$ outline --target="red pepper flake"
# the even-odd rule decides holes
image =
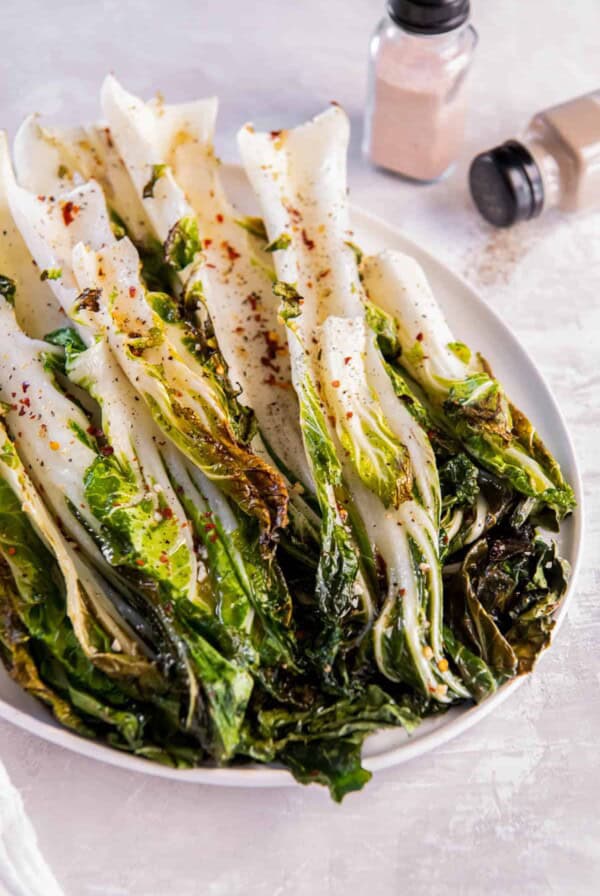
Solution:
[[[400,588],[399,591],[399,596],[403,597],[406,593],[406,589],[404,588]]]
[[[351,356],[347,356],[345,357],[344,358],[344,364],[347,366],[352,359],[352,357]]]
[[[135,286],[130,286],[129,289],[129,295],[132,299],[133,298],[137,295],[136,294],[137,291]]]
[[[280,371],[280,367],[277,365],[272,363],[272,359],[267,356],[262,356],[260,359],[262,365],[273,370],[273,371],[277,373]]]
[[[261,357],[261,362],[264,366],[271,367],[274,371],[279,372],[279,366],[272,363],[276,358],[279,351],[278,334],[274,331],[263,331],[261,335],[265,338],[267,350],[266,356]]]
[[[424,336],[422,332],[419,332],[416,337],[417,341],[422,342],[424,338]]]
[[[258,303],[260,302],[260,297],[257,293],[253,292],[248,295],[243,301],[249,303],[252,311],[256,311]]]
[[[309,238],[305,229],[303,228],[301,232],[302,238],[304,243],[309,251],[313,250],[315,246],[315,242]]]
[[[136,558],[135,563],[140,567],[144,566],[145,564],[145,560],[142,558]]]
[[[204,242],[204,246],[205,248],[209,248],[212,244],[213,240],[211,239],[205,239]]]
[[[282,132],[282,130],[272,130],[271,132],[270,130],[270,135],[271,139],[276,139],[281,136]]]
[[[172,519],[174,515],[173,510],[169,507],[165,507],[160,510],[161,517],[162,515],[163,519]]]
[[[211,531],[215,529],[215,524],[211,522],[208,522],[204,524],[204,528],[206,532],[207,532]]]
[[[245,331],[245,327],[241,326],[237,326],[234,330],[235,333],[240,334],[244,333]]]
[[[327,268],[320,272],[317,277],[317,280],[320,281],[329,275],[331,269]]]
[[[23,392],[27,392],[30,386],[30,383],[28,382],[23,382],[22,384],[22,388]]]
[[[353,413],[354,412],[350,411],[346,413],[346,417],[347,419],[351,419],[353,417]]]
[[[160,560],[161,563],[166,564],[169,562],[169,559],[167,555],[163,552],[160,556],[159,560]]]
[[[103,456],[108,457],[114,454],[114,449],[111,445],[105,445],[100,448],[100,452]]]
[[[76,216],[80,210],[79,206],[76,205],[70,200],[62,205],[62,213],[63,219],[65,226],[69,226],[73,221]]]
[[[335,388],[338,388],[340,385],[340,381],[338,380],[332,380],[331,382],[331,386]]]
[[[291,219],[297,223],[301,221],[302,216],[299,210],[289,205],[285,206],[287,212]]]
[[[12,546],[8,548],[8,554],[12,556],[14,556],[16,553],[16,548]]]
[[[226,252],[228,257],[232,261],[234,261],[240,257],[240,253],[237,252],[233,246],[226,242],[222,242],[222,246]]]
[[[218,223],[222,223],[224,220],[224,219],[223,215],[219,213],[219,214],[216,215],[216,219]]]
[[[45,201],[46,197],[45,195],[38,195],[37,198],[40,201]]]

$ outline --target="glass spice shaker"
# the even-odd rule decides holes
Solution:
[[[458,155],[463,138],[466,107],[465,82],[477,41],[476,31],[468,22],[470,11],[470,0],[389,0],[386,15],[375,30],[370,47],[369,84],[363,150],[374,164],[418,181],[434,181],[448,171]]]
[[[470,167],[469,180],[471,193],[478,210],[489,222],[499,227],[508,227],[519,221],[530,219],[553,207],[572,212],[600,207],[600,90],[541,111],[533,118],[520,139],[511,140],[475,157]]]

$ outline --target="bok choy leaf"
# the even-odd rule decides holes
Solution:
[[[200,363],[193,368],[182,360],[171,325],[159,316],[148,301],[140,280],[138,255],[129,239],[125,239],[94,256],[80,245],[74,261],[81,290],[100,287],[99,302],[103,313],[106,337],[121,366],[148,406],[157,425],[206,476],[213,481],[246,513],[257,518],[266,537],[276,528],[286,523],[287,495],[284,482],[273,469],[238,440],[232,428],[227,406],[220,399],[208,372]]]
[[[57,529],[27,475],[14,447],[0,427],[0,561],[3,570],[2,609],[5,649],[11,657],[9,665],[18,681],[22,679],[26,688],[49,703],[59,718],[81,733],[111,737],[122,744],[123,748],[135,751],[144,745],[157,745],[157,738],[177,735],[177,701],[168,692],[149,656],[146,646],[119,616],[107,596],[110,588],[73,550]],[[62,703],[69,700],[75,711],[69,713]]]
[[[552,615],[565,591],[569,572],[568,564],[558,556],[556,545],[535,536],[531,527],[525,526],[517,530],[507,524],[492,534],[482,538],[469,550],[459,570],[448,579],[446,607],[448,623],[470,649],[482,658],[500,679],[531,671],[539,653],[549,645],[554,624]]]
[[[393,318],[396,326],[402,366],[423,389],[445,425],[475,459],[492,472],[508,480],[517,491],[535,500],[540,507],[548,506],[559,520],[574,508],[574,496],[571,488],[565,481],[558,464],[548,451],[531,423],[511,402],[483,359],[453,337],[434,298],[423,272],[416,261],[399,253],[387,252],[364,260],[362,267],[363,282],[370,300]]]
[[[0,393],[9,406],[6,418],[18,448],[66,531],[84,547],[87,553],[150,624],[154,651],[163,663],[162,673],[188,695],[187,727],[195,727],[205,746],[209,742],[205,734],[207,723],[220,749],[225,755],[233,750],[252,684],[248,672],[225,659],[198,630],[181,621],[179,608],[188,604],[195,608],[197,569],[188,521],[172,490],[159,457],[154,468],[162,470],[163,483],[146,476],[130,446],[129,455],[118,454],[113,446],[90,433],[91,420],[58,388],[42,361],[45,344],[28,340],[16,326],[11,308],[5,304],[0,310],[5,336],[0,357]],[[201,680],[211,666],[220,667],[224,683],[218,690]],[[146,432],[146,451],[152,452],[153,432]],[[200,618],[210,618],[210,607],[197,607]],[[22,394],[16,401],[11,396],[17,387]],[[202,686],[208,705],[203,709]]]
[[[200,333],[209,328],[230,381],[238,387],[240,399],[252,408],[260,430],[252,442],[254,450],[265,458],[271,455],[292,479],[312,487],[298,425],[289,424],[298,417],[297,399],[290,382],[291,377],[284,328],[278,317],[278,302],[271,289],[274,275],[270,258],[264,254],[264,229],[241,227],[239,216],[229,203],[220,179],[219,166],[212,144],[217,101],[209,100],[177,106],[154,102],[145,103],[125,90],[110,76],[105,82],[102,93],[105,113],[138,195],[152,222],[156,237],[169,248],[175,236],[185,249],[186,257],[176,264],[184,291],[186,312],[195,320]],[[148,171],[160,167],[161,176],[150,196],[143,183]],[[300,506],[297,493],[291,497]],[[190,240],[191,227],[196,236]]]
[[[281,317],[287,327],[293,384],[298,397],[301,429],[321,512],[321,550],[316,583],[316,595],[324,627],[345,649],[363,638],[372,623],[374,612],[373,576],[374,562],[368,539],[364,537],[360,516],[354,518],[333,426],[319,391],[317,362],[319,313],[324,317],[333,310],[336,295],[334,274],[348,262],[344,252],[330,255],[328,242],[332,242],[327,224],[329,212],[334,219],[344,215],[343,194],[345,183],[335,166],[343,163],[344,142],[338,140],[334,121],[323,115],[314,125],[283,133],[276,139],[247,127],[239,133],[239,146],[249,179],[259,199],[268,235],[272,243],[284,232],[290,236],[285,248],[272,253],[278,278],[273,290],[282,300]],[[317,183],[312,183],[305,172],[316,172]],[[320,227],[322,236],[318,246],[314,238]],[[292,169],[301,182],[293,181]]]

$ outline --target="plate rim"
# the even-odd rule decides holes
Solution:
[[[206,766],[190,769],[177,769],[127,754],[93,740],[88,740],[48,722],[43,721],[8,703],[0,697],[0,718],[40,738],[90,759],[127,770],[148,775],[182,782],[241,788],[272,788],[301,786],[286,769],[266,766],[231,767],[223,768]],[[573,526],[571,574],[567,590],[556,613],[550,651],[567,612],[568,605],[575,591],[582,562],[585,522],[583,483],[574,442],[561,409],[542,371],[507,323],[464,277],[422,245],[377,215],[351,203],[350,218],[360,218],[367,226],[386,231],[404,244],[407,254],[413,252],[437,268],[443,268],[446,276],[457,284],[461,291],[469,295],[469,300],[481,305],[507,340],[515,345],[534,370],[557,419],[560,424],[573,474],[571,483],[578,503],[571,520]],[[487,716],[520,688],[531,677],[525,674],[501,686],[496,692],[481,703],[470,707],[442,726],[414,740],[407,739],[402,744],[363,760],[364,768],[374,773],[403,764],[448,742],[469,729]],[[231,164],[223,167],[239,174],[244,172],[240,165]],[[544,651],[536,665],[537,669],[548,651]]]

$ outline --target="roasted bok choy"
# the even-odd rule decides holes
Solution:
[[[420,268],[412,259],[388,251],[364,259],[351,230],[346,181],[347,117],[337,105],[298,128],[259,133],[249,124],[239,132],[239,151],[262,217],[248,217],[233,207],[213,144],[217,100],[172,105],[133,97],[111,75],[102,88],[103,125],[49,129],[31,116],[18,131],[11,162],[6,139],[0,138],[0,651],[7,673],[77,734],[174,767],[255,762],[283,764],[302,783],[325,783],[337,801],[371,777],[360,760],[365,737],[383,727],[401,727],[409,735],[424,718],[488,696],[512,677],[529,672],[552,636],[553,615],[568,585],[569,568],[541,527],[556,528],[575,507],[573,491],[529,420],[512,403],[484,360],[451,333]]]

